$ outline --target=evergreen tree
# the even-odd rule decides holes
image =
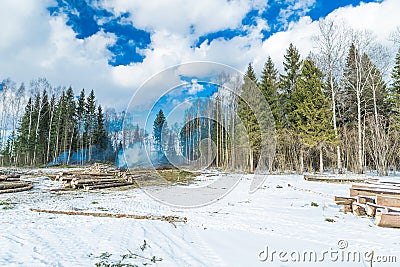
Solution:
[[[240,97],[238,101],[238,114],[246,130],[247,134],[243,133],[237,133],[236,136],[242,136],[242,140],[240,142],[244,144],[247,140],[243,139],[244,135],[248,136],[248,141],[250,144],[250,148],[249,159],[248,159],[250,171],[254,171],[257,166],[261,150],[261,142],[262,144],[261,135],[260,123],[257,119],[257,115],[260,119],[261,114],[265,111],[265,107],[260,107],[260,101],[258,92],[257,83],[257,79],[253,68],[251,64],[249,64],[246,72],[244,78],[244,82],[242,86],[242,91]]]
[[[275,120],[275,124],[278,129],[281,125],[281,114],[279,105],[278,100],[279,99],[278,92],[278,77],[277,79],[278,72],[273,63],[271,57],[268,57],[267,61],[266,61],[262,72],[260,84],[260,89],[267,101]]]
[[[107,133],[105,127],[104,117],[101,105],[99,105],[97,111],[96,117],[97,117],[96,129],[95,134],[95,143],[99,150],[103,152],[107,149]]]
[[[395,60],[395,64],[391,74],[392,82],[391,86],[389,87],[389,91],[388,96],[386,100],[386,102],[390,108],[390,110],[391,116],[395,125],[400,128],[400,49],[399,47]]]
[[[285,128],[289,128],[290,126],[289,122],[287,119],[288,114],[293,111],[293,106],[291,102],[291,96],[292,92],[296,89],[297,79],[301,66],[300,54],[296,47],[291,43],[284,56],[284,60],[283,65],[285,73],[280,75],[280,88],[281,92],[280,99],[280,106],[282,107],[283,111],[282,123]]]
[[[323,171],[322,156],[322,150],[323,146],[334,141],[334,132],[332,124],[331,125],[332,113],[329,101],[323,92],[323,76],[321,72],[310,59],[305,60],[301,69],[301,72],[297,79],[297,85],[291,96],[292,98],[293,110],[289,115],[289,120],[295,129],[305,146],[311,148],[318,147],[320,151],[320,170]]]
[[[165,117],[163,111],[160,109],[153,124],[153,131],[155,144],[155,148],[159,156],[163,155],[164,144],[166,140],[166,136],[165,134],[167,130],[167,126]]]
[[[85,135],[88,152],[88,160],[91,161],[92,153],[92,146],[94,139],[95,125],[96,121],[95,119],[96,107],[94,91],[92,89],[91,91],[88,97],[87,96],[86,106],[85,113],[86,111],[85,118]]]

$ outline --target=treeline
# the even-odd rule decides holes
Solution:
[[[269,57],[258,81],[250,64],[245,76],[258,85],[268,102],[275,120],[277,132],[277,147],[272,169],[276,171],[295,171],[299,173],[318,171],[322,172],[328,168],[341,172],[348,171],[363,173],[368,169],[375,170],[381,175],[387,175],[390,169],[394,170],[398,167],[400,156],[399,132],[400,120],[400,50],[398,51],[393,70],[388,69],[391,64],[387,49],[374,41],[373,35],[369,32],[349,31],[331,21],[321,21],[320,26],[320,33],[315,39],[317,50],[302,60],[297,48],[291,43],[287,50],[283,62],[284,72],[279,74]],[[244,117],[246,126],[252,125],[250,121]],[[253,150],[256,154],[260,145],[255,145]],[[253,157],[253,166],[257,165],[257,159]],[[247,93],[243,87],[242,95]]]
[[[106,122],[102,107],[97,105],[93,89],[87,96],[83,88],[79,96],[75,96],[71,86],[66,90],[60,87],[56,88],[52,87],[44,77],[33,81],[30,86],[31,90],[24,109],[21,105],[15,106],[15,110],[23,110],[22,117],[15,116],[16,123],[10,128],[10,124],[4,125],[2,129],[8,129],[8,136],[5,131],[2,136],[7,136],[7,140],[2,150],[2,165],[8,165],[31,166],[69,164],[82,164],[95,161],[115,161],[116,149],[111,142],[111,138],[106,128]],[[24,102],[24,86],[23,83],[12,99]]]
[[[390,57],[389,49],[376,42],[372,33],[365,31],[357,31],[331,21],[320,21],[320,33],[314,37],[315,50],[303,59],[294,44],[290,44],[284,56],[283,70],[280,74],[271,58],[267,58],[263,69],[258,78],[250,63],[244,77],[227,77],[222,74],[218,83],[222,85],[219,93],[210,101],[200,101],[186,111],[185,122],[179,136],[181,152],[188,161],[201,166],[206,163],[225,169],[253,171],[262,165],[276,172],[305,172],[326,171],[363,173],[368,170],[375,170],[380,175],[387,175],[391,169],[395,171],[399,167],[400,150],[400,49],[397,54],[394,67]],[[255,86],[262,92],[270,108],[270,112],[261,105]],[[276,147],[268,146],[272,141],[266,140],[276,134]],[[271,118],[273,116],[276,133],[262,125],[272,125]],[[223,87],[230,87],[229,91],[224,91]],[[210,139],[214,142],[203,142]]]

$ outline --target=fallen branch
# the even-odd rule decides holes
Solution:
[[[73,211],[65,211],[53,210],[49,210],[30,208],[31,211],[42,213],[60,214],[69,215],[92,216],[97,217],[101,217],[124,218],[141,219],[146,220],[155,220],[166,221],[174,225],[175,226],[174,222],[181,222],[186,223],[187,221],[187,217],[167,216],[144,215],[125,214],[121,214],[103,213],[95,212]]]

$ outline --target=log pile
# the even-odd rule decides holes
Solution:
[[[375,219],[375,225],[382,227],[400,228],[400,182],[378,181],[369,180],[364,183],[353,183],[349,189],[350,197],[343,197],[335,196],[335,203],[338,205],[343,205],[343,210],[345,213],[350,212],[357,216],[367,216]]]
[[[25,182],[19,181],[19,179],[18,177],[18,181],[15,181],[16,178],[14,177],[9,177],[11,178],[5,177],[1,177],[0,184],[0,194],[5,193],[9,193],[25,191],[30,190],[34,187],[33,183],[29,182]]]
[[[122,171],[114,167],[109,165],[101,164],[96,163],[83,171],[77,172],[62,172],[55,176],[54,179],[62,183],[65,189],[75,189],[92,190],[110,188],[115,188],[119,187],[126,186],[136,185],[135,178],[139,175],[132,175],[126,171]]]

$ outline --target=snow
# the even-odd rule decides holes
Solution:
[[[49,192],[49,188],[62,187],[59,183],[43,178],[36,179],[35,189],[27,192],[0,195],[0,202],[5,201],[16,203],[14,208],[4,210],[0,205],[0,266],[92,266],[100,260],[94,257],[104,252],[110,253],[117,258],[129,250],[148,257],[154,256],[164,259],[152,266],[311,266],[370,266],[368,262],[333,262],[326,256],[323,263],[282,261],[277,256],[280,251],[303,253],[305,251],[314,250],[320,258],[324,251],[353,252],[367,253],[374,250],[375,255],[394,256],[400,261],[400,233],[398,229],[380,228],[375,225],[372,219],[343,213],[333,200],[334,195],[348,196],[349,192],[349,184],[335,184],[304,181],[300,175],[277,175],[269,176],[261,188],[253,194],[248,193],[252,178],[249,174],[243,176],[215,173],[201,176],[187,188],[208,185],[219,178],[226,177],[239,180],[237,186],[223,198],[209,205],[193,208],[183,208],[162,204],[140,189],[121,191],[108,190],[92,192],[77,191],[63,192]],[[138,220],[125,218],[106,218],[39,213],[30,211],[30,208],[57,210],[78,210],[95,212],[122,213],[142,215],[174,215],[188,218],[188,223],[176,223],[176,227],[165,221]],[[260,261],[267,252],[276,251],[275,258],[271,261],[271,254],[266,261]],[[397,266],[398,263],[380,263],[374,262],[374,266]],[[139,247],[143,244],[143,239],[151,246],[142,252]],[[337,247],[340,240],[348,246],[343,249]],[[334,219],[334,222],[325,221],[326,218]],[[318,203],[318,207],[312,206],[312,202]]]

